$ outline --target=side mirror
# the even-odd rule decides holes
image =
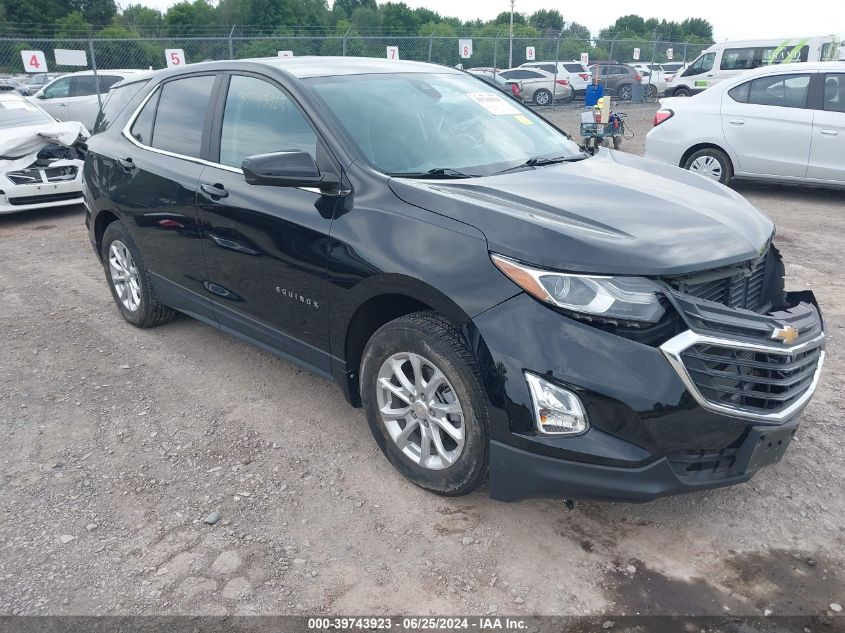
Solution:
[[[35,98],[41,99],[45,99],[47,98],[44,93],[43,90],[38,90],[34,95]]]
[[[287,187],[317,187],[327,192],[338,188],[339,178],[333,174],[321,174],[313,157],[307,152],[296,150],[256,155],[248,157],[243,161],[241,167],[247,184]]]

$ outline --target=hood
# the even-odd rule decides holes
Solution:
[[[495,176],[450,181],[391,178],[390,185],[395,194],[408,203],[450,217],[476,227],[486,235],[490,250],[539,266],[566,271],[603,274],[674,275],[708,269],[757,257],[770,239],[775,228],[769,218],[731,189],[688,171],[632,155],[603,149],[593,158]]]

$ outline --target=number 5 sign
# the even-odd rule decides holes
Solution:
[[[166,49],[165,52],[167,66],[168,68],[177,67],[181,67],[186,64],[184,50],[182,49]]]
[[[46,60],[43,51],[37,50],[22,50],[21,55],[25,72],[34,72],[43,73],[48,71]]]
[[[535,60],[535,47],[531,46],[527,46],[525,56],[526,60],[531,61]]]
[[[472,39],[459,39],[459,49],[460,57],[464,59],[468,59],[472,57],[473,48],[473,44]]]

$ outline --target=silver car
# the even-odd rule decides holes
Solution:
[[[514,68],[499,72],[500,76],[510,83],[517,83],[520,88],[522,97],[525,102],[531,102],[541,106],[551,105],[556,101],[570,102],[574,97],[574,90],[568,80],[560,77],[555,80],[555,75],[540,69]]]

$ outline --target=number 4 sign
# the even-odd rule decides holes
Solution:
[[[43,51],[37,50],[22,50],[21,55],[25,72],[42,73],[49,71]]]
[[[168,68],[177,67],[181,67],[186,64],[184,50],[182,49],[166,49],[165,52],[167,66]]]
[[[386,46],[386,56],[388,59],[395,60],[399,60],[399,50],[398,46]]]

